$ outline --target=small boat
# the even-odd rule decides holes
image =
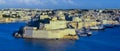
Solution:
[[[16,30],[13,34],[14,37],[17,38],[21,38],[23,36],[17,31]]]
[[[88,29],[84,27],[83,26],[82,30],[78,30],[77,34],[80,36],[91,36],[92,34],[92,32]]]
[[[24,31],[23,26],[17,31],[13,32],[13,36],[16,38],[22,38],[23,36]]]
[[[100,24],[101,25],[98,25],[90,27],[90,30],[104,30],[106,28],[104,26]]]

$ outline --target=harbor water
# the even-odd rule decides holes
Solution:
[[[73,40],[48,40],[32,39],[26,39],[18,38],[14,38],[12,35],[13,32],[18,30],[20,27],[25,25],[25,23],[9,23],[7,24],[0,24],[0,51],[120,51],[120,27],[108,28],[104,30],[98,31],[91,31],[93,32],[92,36],[88,37],[80,37],[80,39],[75,41]]]

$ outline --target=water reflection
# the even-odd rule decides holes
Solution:
[[[42,49],[40,50],[51,51],[66,51],[68,49],[66,48],[71,48],[75,43],[77,41],[69,40],[48,40],[34,39],[25,39],[24,42],[25,40],[26,44],[31,45],[34,47],[32,48],[36,48],[32,50],[35,50],[37,47],[40,48]]]

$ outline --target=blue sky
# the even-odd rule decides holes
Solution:
[[[105,8],[120,8],[120,0],[0,0],[0,8],[34,8],[47,9],[47,8],[50,9],[59,9],[63,8],[64,9],[74,8],[89,9],[96,9],[100,8],[98,9]]]

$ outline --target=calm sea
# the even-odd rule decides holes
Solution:
[[[23,38],[17,39],[12,36],[12,34],[13,32],[18,30],[20,27],[26,25],[23,23],[11,23],[7,24],[0,24],[0,51],[120,51],[120,27],[108,28],[103,31],[93,31],[93,35],[89,37],[80,37],[80,39],[75,41],[71,40],[48,40],[32,39],[21,39]]]

